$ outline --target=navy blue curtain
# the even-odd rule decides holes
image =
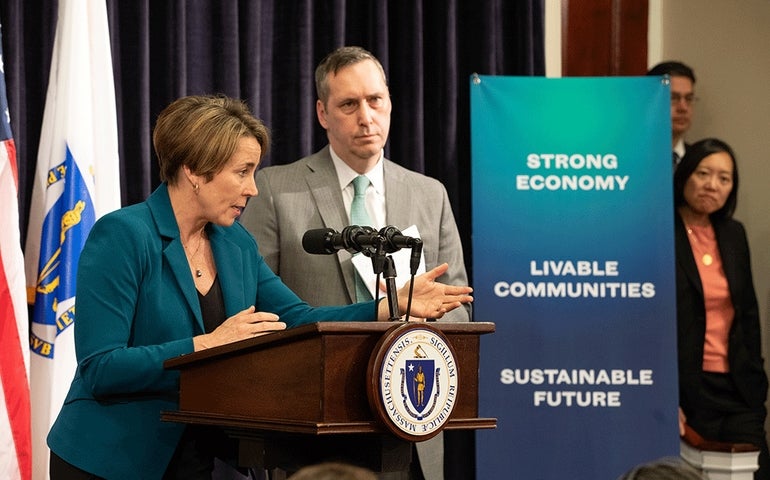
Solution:
[[[326,53],[341,45],[360,45],[379,57],[387,73],[393,101],[392,127],[386,154],[395,162],[441,180],[447,187],[463,240],[469,274],[471,266],[469,77],[474,73],[489,75],[544,75],[544,0],[381,0],[359,1],[331,0],[106,0],[110,25],[119,127],[122,204],[127,205],[142,201],[160,182],[150,140],[156,115],[175,98],[191,94],[221,93],[246,100],[254,112],[272,129],[273,145],[264,165],[289,163],[322,147],[327,140],[315,117],[314,67]],[[0,0],[0,17],[9,104],[19,164],[22,246],[24,242],[58,8],[55,0]],[[460,464],[447,468],[459,478],[473,478],[466,469],[473,450],[447,458]]]

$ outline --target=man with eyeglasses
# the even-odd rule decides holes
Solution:
[[[672,137],[672,160],[675,168],[684,155],[688,146],[685,142],[684,137],[692,123],[693,107],[697,99],[694,92],[695,78],[694,72],[689,66],[677,61],[666,61],[656,65],[649,70],[647,75],[654,76],[668,75],[670,80]]]

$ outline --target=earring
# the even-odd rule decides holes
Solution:
[[[193,183],[193,189],[195,194],[198,195],[199,193],[199,184],[195,183],[194,185]]]

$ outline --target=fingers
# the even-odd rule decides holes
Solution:
[[[239,312],[234,316],[236,316],[253,313],[255,312],[255,307],[256,306],[252,305],[247,308]]]
[[[442,316],[446,313],[451,311],[457,308],[462,306],[464,304],[461,302],[454,302],[450,303],[446,303],[442,305],[441,312],[441,316]],[[435,318],[439,318],[441,317],[437,317]]]
[[[472,288],[468,286],[462,286],[444,285],[444,294],[450,296],[469,296],[469,294],[473,292]]]
[[[255,312],[255,313],[248,315],[247,323],[249,336],[256,336],[272,332],[286,329],[286,325],[284,322],[280,322],[278,315],[268,312]]]
[[[430,280],[434,280],[442,275],[447,271],[449,267],[448,263],[443,263],[424,273],[423,275]]]
[[[433,299],[435,300],[424,301],[413,304],[412,308],[412,312],[416,317],[433,318],[440,318],[449,310],[454,309],[450,306],[455,302],[445,303],[438,299]]]
[[[252,336],[258,336],[277,331],[285,330],[287,325],[283,322],[273,321],[268,321],[266,322],[261,322],[254,324],[256,331],[253,332]]]
[[[455,296],[454,299],[445,298],[441,304],[441,305],[437,307],[435,312],[429,316],[437,319],[443,317],[446,313],[473,301],[473,297],[465,295],[461,296]]]
[[[235,315],[218,327],[229,333],[229,341],[252,337],[262,334],[286,329],[286,324],[279,321],[278,315],[268,312],[256,312],[254,305]]]
[[[442,304],[447,305],[454,305],[459,306],[464,303],[469,303],[473,302],[473,296],[468,294],[471,293],[464,290],[469,287],[457,287],[462,290],[458,293],[453,294],[445,293],[440,298]]]
[[[218,346],[286,329],[286,324],[280,321],[277,314],[266,312],[256,312],[254,306],[250,306],[227,319],[212,332],[194,337],[193,342],[195,351]]]
[[[275,322],[279,320],[278,315],[268,312],[256,312],[250,316],[252,323],[257,322]]]

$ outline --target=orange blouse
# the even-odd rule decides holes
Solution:
[[[734,310],[713,227],[710,225],[706,227],[696,226],[687,226],[688,236],[701,280],[704,294],[706,317],[706,331],[704,345],[703,370],[713,372],[725,373],[729,372],[728,353],[728,341],[730,329],[734,318]]]

